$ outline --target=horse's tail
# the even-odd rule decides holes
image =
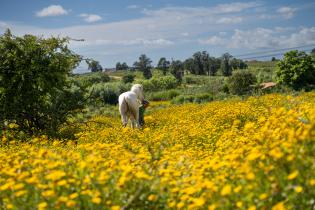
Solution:
[[[130,110],[129,105],[124,95],[123,100],[123,102],[126,106],[126,110],[128,113],[129,108]]]

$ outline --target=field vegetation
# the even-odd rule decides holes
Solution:
[[[237,99],[201,104],[171,105],[167,102],[153,102],[151,113],[145,117],[146,125],[145,130],[135,130],[121,127],[119,118],[102,116],[95,117],[81,127],[81,132],[76,133],[77,141],[69,141],[50,140],[45,136],[34,138],[29,142],[9,141],[3,136],[0,151],[0,175],[0,205],[6,209],[79,209],[237,209],[312,209],[314,205],[315,187],[314,159],[315,139],[315,93],[305,93],[295,96],[273,94],[257,97],[250,97],[245,100]]]
[[[8,30],[0,39],[0,209],[212,209],[274,209],[315,209],[315,167],[314,163],[315,137],[315,75],[314,58],[304,52],[292,51],[285,54],[283,59],[278,61],[242,61],[226,53],[219,58],[212,57],[205,51],[196,53],[184,61],[161,58],[156,67],[152,67],[152,60],[144,54],[130,67],[124,62],[116,63],[117,71],[103,72],[99,62],[76,54],[67,47],[68,39],[52,38],[45,39],[29,35],[15,37]],[[136,83],[143,84],[146,99],[151,102],[145,113],[145,126],[141,129],[122,128],[117,104],[119,95]],[[79,75],[73,74],[73,70],[81,61],[86,61],[91,72]]]

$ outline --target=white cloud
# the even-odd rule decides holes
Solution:
[[[51,5],[47,7],[42,9],[41,11],[36,12],[36,16],[39,17],[57,16],[64,15],[68,14],[68,11],[65,10],[62,6],[58,5]]]
[[[80,18],[81,16],[84,20],[85,21],[89,23],[96,22],[102,20],[102,17],[98,15],[94,14],[88,14],[82,13],[84,14],[80,14]]]
[[[234,33],[229,42],[228,46],[231,48],[245,48],[252,49],[268,47],[277,47],[279,44],[273,33],[273,30],[269,29],[261,28],[255,28],[257,29],[244,31],[236,29]]]
[[[223,38],[218,36],[212,36],[205,40],[199,40],[199,43],[203,44],[216,45],[225,45],[223,44],[227,41]]]
[[[126,9],[137,9],[141,7],[137,5],[130,5],[126,7],[128,8]]]
[[[238,13],[242,12],[247,9],[258,7],[261,4],[259,4],[255,2],[249,2],[245,3],[238,3],[220,4],[216,6],[212,7],[180,7],[170,6],[155,10],[143,9],[143,13],[149,16],[158,17],[167,17],[165,16],[177,17],[177,19],[191,18],[194,17],[194,18],[201,17],[206,17],[226,14],[231,13]]]
[[[297,33],[293,33],[286,39],[281,40],[281,41],[283,44],[284,45],[288,45],[286,46],[292,47],[300,45],[306,45],[315,44],[315,27],[310,27],[312,28],[303,28],[299,31]]]
[[[285,6],[280,8],[277,11],[282,17],[286,19],[290,19],[290,18],[294,17],[294,14],[296,10],[295,8]]]
[[[189,33],[187,32],[183,32],[179,34],[183,36],[185,37],[189,36]]]
[[[237,3],[221,4],[219,5],[214,8],[215,12],[218,13],[229,13],[240,12],[247,9],[256,7],[260,5],[256,2],[245,2],[247,3],[235,2]]]
[[[9,26],[8,25],[6,22],[0,21],[0,27],[4,28]]]
[[[223,18],[219,18],[217,21],[217,23],[222,24],[234,24],[239,23],[243,21],[243,18],[241,17],[221,17]]]
[[[233,35],[229,38],[224,38],[221,36],[212,36],[205,40],[201,40],[200,43],[218,46],[223,46],[227,48],[236,48],[240,49],[244,48],[248,49],[271,48],[275,48],[279,47],[283,48],[288,47],[293,47],[312,44],[315,44],[315,27],[303,28],[297,31],[288,34],[284,34],[283,32],[292,31],[292,28],[288,28],[288,30],[283,30],[283,28],[277,27],[272,29],[262,28],[257,28],[250,30],[242,30],[236,29]]]
[[[290,19],[294,17],[295,13],[295,12],[299,9],[285,6],[277,9],[274,13],[270,14],[260,14],[259,17],[261,19],[280,19],[278,18],[286,19]]]
[[[88,43],[84,43],[82,44],[95,45],[114,45],[129,46],[136,45],[153,46],[159,46],[170,45],[174,44],[172,41],[164,39],[142,39],[138,38],[140,39],[119,40],[108,40],[101,39],[93,41],[89,41]]]

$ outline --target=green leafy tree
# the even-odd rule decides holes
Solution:
[[[128,83],[132,83],[134,81],[135,77],[135,75],[133,74],[125,74],[122,78],[123,83],[126,83],[124,84]]]
[[[220,67],[220,60],[217,59],[213,57],[211,57],[207,51],[203,51],[201,52],[197,52],[193,54],[192,58],[186,59],[184,62],[184,68],[190,72],[190,73],[200,75],[215,75],[215,74]],[[219,64],[218,62],[219,60]]]
[[[20,130],[30,134],[43,133],[50,135],[55,134],[61,124],[65,122],[68,116],[73,113],[81,107],[80,102],[82,94],[79,89],[72,89],[68,77],[72,70],[77,66],[81,59],[79,55],[75,54],[67,48],[68,39],[54,38],[50,38],[46,39],[30,35],[25,35],[22,37],[14,37],[8,29],[0,38],[0,120],[2,124],[5,122],[13,122],[17,124]]]
[[[101,72],[103,68],[102,67],[99,63],[99,62],[92,59],[87,59],[86,62],[88,65],[88,69],[92,72]]]
[[[160,59],[158,63],[157,68],[162,71],[164,76],[165,76],[167,72],[169,69],[170,65],[170,61],[169,61],[164,57],[160,58]]]
[[[183,64],[184,65],[184,69],[189,72],[193,74],[194,74],[194,60],[193,58],[189,58],[185,60]]]
[[[240,60],[239,63],[239,69],[247,69],[248,67],[247,63],[242,60]]]
[[[116,64],[116,70],[122,70],[121,64],[122,63],[118,62]]]
[[[230,63],[232,67],[233,70],[241,69],[245,69],[247,68],[247,64],[242,60],[240,59],[232,58],[230,61]]]
[[[180,84],[182,82],[182,78],[184,73],[184,67],[183,62],[182,62],[179,60],[175,60],[175,61],[173,60],[170,66],[170,70],[172,75],[173,75],[176,79]]]
[[[232,73],[232,67],[231,62],[232,56],[228,53],[226,53],[222,55],[221,60],[221,69],[223,76],[230,76]]]
[[[150,79],[152,76],[151,70],[152,68],[151,63],[152,63],[151,59],[146,56],[147,55],[143,54],[139,57],[139,61],[137,61],[134,63],[134,67],[137,69],[139,69],[142,73],[143,71],[143,75],[145,79]]]
[[[312,57],[315,62],[315,47],[313,50],[312,48],[311,55]]]
[[[256,78],[255,75],[250,72],[243,70],[242,71],[238,70],[239,71],[235,71],[228,79],[227,82],[228,89],[231,94],[242,95],[249,93],[249,92],[252,88],[252,84],[253,86],[256,82]]]
[[[209,67],[208,71],[209,76],[214,76],[219,69],[221,64],[221,60],[217,58],[211,57],[210,57],[208,61],[209,63]]]
[[[308,87],[315,84],[315,71],[314,62],[311,55],[309,55],[302,51],[293,50],[289,52],[285,53],[283,60],[279,61],[277,64],[277,69],[276,73],[278,82],[291,87],[296,90],[303,88]]]
[[[121,63],[120,62],[116,63],[116,70],[128,70],[129,68],[129,67],[125,62]]]
[[[123,62],[121,65],[121,70],[128,70],[129,68],[129,67],[126,62]]]
[[[193,73],[199,75],[205,74],[204,73],[203,60],[203,56],[202,52],[197,52],[193,54],[193,59],[194,63],[193,68]]]

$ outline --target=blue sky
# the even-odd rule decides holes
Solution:
[[[77,39],[85,39],[84,43],[72,41],[69,46],[76,52],[88,58],[99,60],[103,67],[114,67],[117,61],[126,62],[131,65],[136,61],[140,54],[144,53],[156,63],[160,57],[164,57],[183,60],[189,57],[196,51],[207,50],[211,56],[217,57],[226,52],[236,55],[272,49],[277,49],[307,45],[315,45],[315,2],[310,0],[250,1],[170,0],[154,0],[118,0],[114,1],[108,0],[69,0],[65,1],[33,0],[24,1],[12,0],[0,0],[0,33],[4,32],[6,28],[10,28],[14,34],[19,35],[30,34],[48,36],[67,36]],[[77,72],[86,70],[83,65]]]

